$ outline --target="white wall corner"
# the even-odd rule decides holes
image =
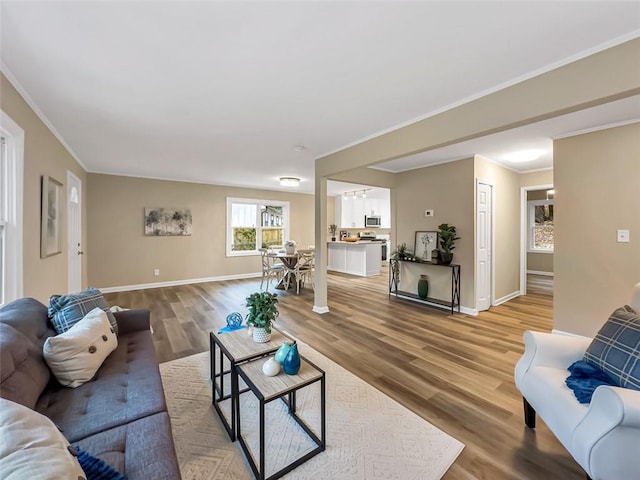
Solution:
[[[313,312],[315,313],[322,314],[329,313],[329,311],[330,311],[328,306],[318,306],[314,305],[312,309]]]

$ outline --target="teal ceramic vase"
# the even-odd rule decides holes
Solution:
[[[427,275],[420,275],[420,277],[418,281],[418,296],[422,299],[426,299],[428,296],[428,292],[429,288],[428,279]]]
[[[284,361],[291,347],[291,346],[288,341],[285,341],[281,347],[276,351],[275,356],[275,360],[281,364],[283,364]]]
[[[293,342],[288,351],[283,363],[283,368],[286,374],[291,375],[297,374],[300,369],[301,363],[296,342]]]

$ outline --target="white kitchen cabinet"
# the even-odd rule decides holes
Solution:
[[[373,215],[381,217],[383,228],[390,228],[390,205],[389,192],[387,191],[383,198],[373,197],[368,196],[365,198],[358,197],[354,199],[349,195],[346,199],[341,195],[336,197],[336,223],[338,223],[340,228],[365,228],[364,217]]]
[[[366,276],[379,275],[381,267],[381,249],[382,247],[380,243],[359,242],[328,242],[328,264],[327,269],[333,271],[361,276]]]

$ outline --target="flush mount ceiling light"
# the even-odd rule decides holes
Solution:
[[[306,148],[306,147],[302,145],[297,145],[293,147],[293,150],[297,152],[301,152],[307,149]]]
[[[295,177],[280,177],[279,180],[281,186],[288,187],[298,187],[300,182],[300,179]]]
[[[515,152],[505,155],[505,159],[513,163],[520,163],[532,161],[537,159],[545,153],[544,150],[536,149],[532,149],[530,150],[526,150]]]

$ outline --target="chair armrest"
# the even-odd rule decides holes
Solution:
[[[605,447],[607,443],[612,443],[619,454],[628,442],[620,442],[616,434],[633,429],[637,430],[636,439],[640,437],[640,391],[626,388],[610,386],[599,386],[594,393],[588,411],[572,433],[572,452],[580,464],[588,467],[589,472],[594,473],[594,466],[600,463],[592,457],[598,454],[596,446]],[[638,458],[635,454],[634,463],[638,465]],[[631,450],[637,449],[637,444],[633,444]]]
[[[589,337],[562,335],[530,331],[525,331],[524,336],[525,352],[516,365],[515,370],[516,383],[531,367],[538,366],[553,367],[566,369],[574,362],[582,358],[586,350],[592,341]]]
[[[146,309],[142,309],[138,310],[125,310],[118,312],[114,312],[114,315],[118,324],[118,334],[120,335],[138,331],[150,330],[150,311]]]

